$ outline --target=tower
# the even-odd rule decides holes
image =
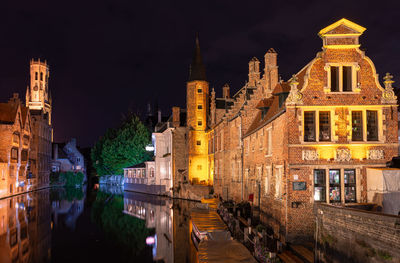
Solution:
[[[30,85],[27,90],[26,99],[26,106],[31,110],[36,110],[43,111],[43,113],[48,115],[48,120],[50,126],[51,124],[51,97],[49,94],[49,88],[48,84],[49,76],[49,67],[46,61],[42,62],[40,59],[36,60],[32,59],[30,62]]]
[[[187,84],[187,113],[188,139],[189,175],[189,180],[193,183],[208,184],[210,183],[208,171],[208,144],[206,135],[207,119],[209,108],[209,84],[206,79],[206,74],[201,55],[198,35],[196,35],[196,39],[194,55],[190,67],[189,78]]]

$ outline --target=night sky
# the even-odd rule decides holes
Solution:
[[[57,143],[75,136],[80,146],[91,146],[108,128],[116,125],[121,120],[121,115],[130,109],[144,112],[148,102],[153,103],[157,101],[164,114],[170,114],[172,106],[185,106],[185,86],[193,53],[195,32],[200,33],[200,43],[210,85],[220,96],[222,84],[230,83],[232,94],[242,87],[247,79],[249,60],[255,55],[261,62],[266,51],[272,47],[278,52],[279,73],[285,81],[313,59],[322,46],[322,40],[316,35],[320,29],[344,17],[367,28],[360,40],[362,47],[375,64],[381,80],[386,72],[394,74],[395,86],[400,86],[400,24],[399,20],[400,6],[397,1],[388,2],[382,1],[239,1],[245,5],[233,5],[234,1],[151,1],[117,0],[101,1],[55,1],[46,1],[1,1],[0,9],[0,100],[4,102],[16,91],[25,99],[25,91],[29,81],[29,59],[34,58],[46,59],[50,65],[50,80],[49,87],[53,96],[53,112],[54,138]]]

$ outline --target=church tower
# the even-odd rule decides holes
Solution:
[[[43,113],[48,115],[48,120],[50,126],[51,124],[51,96],[49,93],[49,88],[48,84],[49,76],[49,67],[46,61],[42,62],[40,59],[36,60],[32,59],[30,62],[30,87],[28,87],[26,97],[26,106],[31,110],[36,110],[43,111]]]
[[[198,35],[196,35],[196,39],[194,55],[190,67],[189,78],[187,84],[187,115],[188,137],[189,175],[189,179],[192,183],[199,184],[210,184],[212,180],[210,180],[208,172],[208,144],[206,134],[207,122],[207,118],[209,110],[209,84],[206,79],[206,72],[203,64],[201,55]]]

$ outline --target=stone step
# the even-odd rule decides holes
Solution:
[[[295,255],[309,263],[313,263],[314,261],[314,252],[304,246],[300,245],[290,245],[290,249]]]
[[[287,263],[303,263],[304,261],[298,257],[288,250],[287,250],[280,254],[278,254],[278,256],[282,262]]]

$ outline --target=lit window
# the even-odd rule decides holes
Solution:
[[[314,170],[314,200],[316,201],[325,202],[326,200],[326,188],[325,179],[326,175],[325,174],[325,170],[321,169],[318,169]]]
[[[352,141],[363,141],[363,132],[362,115],[362,111],[352,111]]]
[[[345,202],[356,202],[356,174],[354,169],[345,169],[344,172],[344,177],[345,197]]]
[[[315,133],[316,135],[315,126],[315,112],[313,111],[306,111],[308,112],[304,112],[304,141],[308,142],[315,141],[316,139]]]
[[[331,135],[330,128],[330,112],[319,112],[319,140],[322,141],[330,141]]]
[[[330,202],[340,202],[341,200],[341,189],[340,174],[340,170],[338,169],[332,169],[334,170],[329,170],[329,194]]]
[[[367,120],[367,141],[378,141],[378,122],[377,111],[368,111],[366,112]]]

